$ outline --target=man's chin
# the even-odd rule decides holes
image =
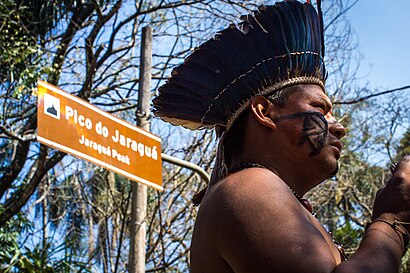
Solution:
[[[339,169],[339,165],[337,162],[336,165],[335,170],[331,173],[332,175],[332,177],[336,175],[338,173]]]
[[[327,166],[326,165],[327,172],[326,170],[327,178],[325,179],[329,179],[333,177],[338,173],[339,169],[339,165],[337,159],[336,161],[331,163],[329,162]]]

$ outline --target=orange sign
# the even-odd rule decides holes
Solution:
[[[38,81],[38,131],[37,140],[44,144],[82,158],[122,175],[132,180],[143,183],[158,190],[163,190],[162,181],[161,142],[160,138],[150,133],[132,125],[102,110],[79,98],[63,91],[54,86],[42,81]]]

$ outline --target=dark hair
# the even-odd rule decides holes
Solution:
[[[243,152],[244,145],[245,139],[245,134],[247,126],[246,126],[248,118],[251,112],[249,107],[242,112],[237,119],[233,124],[228,132],[226,133],[223,144],[224,158],[226,166],[231,166],[232,157],[239,155]]]
[[[246,132],[248,119],[251,112],[249,107],[238,116],[238,117],[229,130],[226,134],[223,141],[223,149],[225,163],[227,166],[231,167],[232,156],[239,156],[243,151],[245,141],[246,141],[244,132]],[[282,89],[275,92],[265,97],[271,101],[271,102],[280,107],[283,107],[287,102],[291,94],[300,88],[299,85],[294,85]],[[206,193],[208,186],[194,195],[193,199],[192,199],[194,206],[198,206],[201,202]]]

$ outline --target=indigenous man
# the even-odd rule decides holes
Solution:
[[[367,229],[359,249],[348,260],[344,253],[314,216],[310,204],[303,196],[309,190],[337,173],[342,144],[340,140],[345,134],[345,129],[332,115],[332,104],[325,93],[324,84],[326,73],[324,63],[323,22],[319,3],[317,12],[311,4],[294,1],[284,1],[271,6],[263,6],[253,14],[242,17],[243,21],[239,26],[230,26],[196,49],[183,64],[174,70],[170,79],[160,90],[160,94],[154,101],[155,113],[165,121],[192,129],[215,128],[220,139],[217,158],[208,189],[196,197],[195,203],[201,203],[195,226],[191,248],[191,272],[226,273],[301,272],[305,273],[356,272],[398,272],[401,258],[409,239],[407,222],[410,218],[410,190],[410,157],[402,159],[392,171],[392,178],[377,196],[373,213],[373,220]]]

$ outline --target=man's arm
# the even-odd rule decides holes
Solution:
[[[376,222],[369,227],[361,243],[359,248],[349,259],[338,266],[334,271],[334,273],[342,273],[364,272],[379,273],[399,272],[401,257],[403,253],[402,243],[398,234],[388,225],[382,222]]]

